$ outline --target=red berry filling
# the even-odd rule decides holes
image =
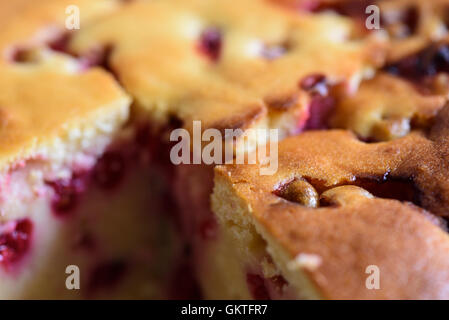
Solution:
[[[68,46],[71,39],[72,34],[68,33],[63,33],[57,38],[48,43],[47,45],[51,50],[59,52],[70,55],[78,60],[82,70],[86,70],[90,68],[95,66],[99,66],[111,72],[115,77],[114,71],[110,70],[108,63],[109,61],[109,57],[112,52],[112,46],[108,45],[99,46],[88,51],[84,54],[80,56],[75,53],[70,51]]]
[[[73,247],[75,249],[80,249],[85,250],[89,252],[93,252],[96,248],[96,243],[92,234],[88,232],[81,232],[77,237],[74,242]]]
[[[417,30],[420,18],[420,14],[418,8],[415,6],[410,6],[404,13],[402,19],[408,30],[408,34],[414,34]]]
[[[328,128],[328,120],[335,106],[335,101],[333,97],[329,96],[323,96],[317,95],[313,97],[309,107],[309,117],[305,125],[304,130],[313,130],[324,129]]]
[[[370,0],[349,0],[345,1],[331,2],[321,1],[317,0],[313,6],[310,1],[307,1],[307,6],[302,6],[303,10],[309,8],[310,11],[315,12],[321,12],[331,10],[336,12],[341,15],[348,16],[359,20],[363,20],[367,15],[365,11],[368,6],[372,4]]]
[[[15,48],[12,52],[11,56],[10,57],[11,62],[20,63],[24,63],[31,62],[30,59],[29,50],[25,48]]]
[[[66,54],[71,54],[67,49],[68,45],[71,35],[68,33],[64,33],[45,44],[50,49],[54,51]],[[34,48],[30,47],[26,48],[27,47],[18,48],[14,48],[11,58],[12,61],[18,63],[25,63],[34,62],[31,53]]]
[[[51,181],[46,183],[54,189],[54,194],[52,200],[52,208],[54,213],[61,216],[65,215],[71,212],[77,207],[79,194],[85,190],[86,178],[84,174],[74,174],[72,179],[61,180]]]
[[[299,121],[299,126],[304,130],[309,130],[326,129],[328,126],[328,120],[335,106],[335,99],[329,95],[329,87],[325,76],[321,74],[312,74],[300,80],[299,87],[308,92],[311,96],[311,100],[308,111],[308,117],[306,121],[301,117]]]
[[[217,233],[217,222],[216,222],[214,217],[211,217],[201,223],[200,226],[200,230],[199,230],[201,238],[204,240],[213,239],[216,237]]]
[[[199,48],[200,52],[207,56],[211,61],[216,62],[219,60],[221,52],[222,44],[222,35],[220,30],[212,27],[203,31],[200,37]]]
[[[107,151],[99,160],[94,169],[93,174],[94,181],[101,187],[105,189],[111,189],[117,186],[122,180],[124,176],[125,170],[125,163],[123,157],[120,153],[112,151]]]
[[[392,74],[400,76],[412,81],[419,82],[423,80],[427,77],[435,76],[437,73],[444,72],[449,72],[449,46],[445,44],[439,44],[435,43],[417,53],[406,57],[401,60],[387,66],[386,71]]]
[[[108,261],[100,264],[93,269],[89,277],[87,288],[88,293],[93,293],[99,290],[107,288],[113,288],[118,284],[125,274],[127,269],[127,265],[124,261],[120,260],[115,260],[113,261]]]
[[[414,182],[413,178],[401,177],[391,177],[388,172],[383,177],[362,177],[358,178],[350,184],[356,185],[370,192],[375,196],[380,198],[393,199],[400,201],[411,202],[419,206],[421,203],[420,197],[421,195],[420,191]]]
[[[62,33],[60,36],[54,39],[48,43],[48,46],[51,50],[67,54],[71,54],[68,51],[68,45],[71,38],[71,34],[69,33]]]
[[[201,291],[195,278],[195,273],[191,264],[186,258],[185,261],[182,261],[175,270],[171,283],[169,295],[170,295],[170,299],[181,300],[193,299],[197,300],[202,299]]]
[[[19,261],[29,249],[33,230],[33,226],[32,221],[26,218],[14,222],[15,225],[12,230],[0,234],[0,263],[5,266],[9,266],[9,265]]]
[[[264,278],[259,275],[255,274],[248,273],[246,276],[247,285],[253,299],[258,300],[270,300],[270,296],[267,287],[266,287]]]

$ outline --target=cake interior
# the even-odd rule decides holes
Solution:
[[[281,247],[276,247],[276,241],[270,241],[268,234],[258,229],[257,224],[252,219],[251,209],[239,196],[235,194],[232,187],[226,180],[219,176],[215,176],[215,183],[213,195],[211,201],[212,208],[219,222],[218,232],[220,236],[205,244],[203,259],[199,262],[199,267],[203,276],[201,282],[205,295],[214,299],[245,299],[266,300],[319,299],[320,296],[301,268],[290,268],[289,261],[291,260]],[[221,276],[217,280],[217,275]]]
[[[54,158],[36,153],[1,175],[5,185],[0,192],[3,199],[0,206],[6,213],[0,216],[0,274],[3,284],[0,290],[0,298],[195,298],[202,297],[198,284],[207,298],[287,298],[296,297],[266,251],[266,244],[247,222],[224,231],[211,211],[210,200],[213,184],[213,166],[191,165],[173,167],[166,156],[169,149],[166,132],[154,131],[141,123],[131,120],[124,128],[116,127],[104,136],[91,135],[85,138],[92,146],[75,146],[66,159],[55,167]],[[84,72],[93,67],[100,67],[121,81],[108,62],[110,48],[102,48],[85,56],[77,56],[67,50],[68,39],[64,36],[51,43],[48,50],[31,50],[17,47],[10,61],[24,67],[38,65],[47,68]],[[283,130],[285,135],[296,134],[308,129],[321,129],[326,127],[326,119],[335,102],[327,94],[313,94],[307,108],[289,107],[290,101],[271,101],[278,108],[270,109],[268,116],[250,126],[273,127]],[[79,266],[81,273],[81,290],[69,290],[65,289],[66,269],[70,265]],[[322,86],[326,79],[320,78],[307,87]],[[226,292],[226,283],[235,283],[230,292]],[[57,146],[52,151],[68,153]],[[234,243],[236,237],[243,241]]]
[[[0,277],[2,282],[0,298],[90,299],[111,298],[156,299],[197,297],[198,291],[189,271],[190,266],[186,254],[185,242],[181,240],[174,203],[170,193],[171,168],[161,162],[160,140],[150,134],[147,126],[128,124],[113,134],[94,137],[91,147],[95,152],[84,150],[73,155],[59,165],[37,156],[18,165],[2,176],[2,207],[5,213],[0,219]],[[66,268],[72,265],[78,266],[80,275],[80,290],[67,290],[66,285]]]

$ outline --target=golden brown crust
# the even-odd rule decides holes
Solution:
[[[59,36],[64,30],[64,22],[67,17],[65,10],[68,5],[78,5],[83,14],[81,23],[87,23],[90,18],[108,13],[117,6],[118,1],[90,1],[86,0],[68,1],[43,0],[37,6],[34,1],[3,1],[0,5],[0,152],[0,172],[6,170],[17,161],[23,161],[30,157],[45,157],[59,143],[72,143],[79,138],[81,131],[95,133],[103,120],[116,127],[126,119],[130,102],[128,97],[118,85],[111,75],[99,69],[84,70],[77,60],[69,56],[47,50],[44,43]],[[20,49],[33,49],[34,59],[27,61],[16,61],[13,54]]]
[[[77,128],[91,124],[93,129],[97,117],[103,119],[117,113],[123,113],[122,117],[126,116],[129,100],[115,82],[112,77],[99,70],[94,70],[84,73],[73,73],[48,69],[43,66],[13,66],[0,68],[0,108],[1,112],[0,141],[0,166],[7,166],[19,159],[40,155],[34,153],[46,145],[52,145],[57,136],[64,140],[70,138],[69,133]]]
[[[334,209],[315,209],[315,211],[296,210],[280,204],[264,213],[264,226],[290,253],[292,258],[301,253],[315,254],[321,258],[322,263],[316,270],[306,271],[325,299],[441,299],[448,298],[447,292],[449,276],[447,269],[449,262],[447,256],[449,248],[448,236],[441,230],[430,222],[415,208],[389,200],[374,199],[370,200],[362,197],[350,204]],[[371,264],[380,268],[380,290],[368,290],[365,285],[368,275],[364,272]]]
[[[136,100],[139,106],[152,111],[153,117],[162,119],[174,114],[186,123],[190,123],[194,120],[203,120],[203,128],[223,124],[231,128],[246,127],[248,123],[257,122],[259,112],[246,112],[254,107],[266,115],[272,101],[284,101],[296,95],[306,95],[298,86],[298,82],[309,73],[324,73],[331,83],[340,82],[351,83],[354,87],[367,69],[379,63],[377,55],[383,52],[371,49],[379,43],[371,38],[361,41],[352,41],[351,34],[354,26],[349,19],[335,16],[313,16],[283,9],[269,1],[259,0],[245,0],[236,5],[224,0],[211,1],[201,0],[189,1],[173,0],[145,2],[136,1],[116,13],[82,30],[76,34],[71,44],[71,49],[82,54],[100,45],[109,45],[113,48],[110,60],[110,66],[126,89]],[[219,57],[212,61],[198,50],[202,33],[211,29],[218,30],[221,35],[221,46]],[[304,109],[307,102],[301,99],[292,107],[297,110]],[[255,115],[251,120],[249,114]]]
[[[388,53],[388,61],[396,60],[423,47],[430,41],[435,41],[447,38],[448,34],[447,21],[447,14],[449,7],[449,1],[445,0],[428,1],[410,0],[394,0],[392,1],[377,1],[384,21],[384,26],[391,39],[391,44]]]
[[[166,2],[138,1],[124,5],[120,1],[91,0],[66,1],[44,0],[36,7],[33,1],[22,0],[1,3],[0,63],[9,92],[17,91],[21,81],[29,82],[24,85],[35,102],[23,101],[42,114],[54,109],[52,99],[61,99],[52,94],[47,101],[44,84],[55,80],[53,87],[76,106],[86,111],[98,108],[124,96],[106,74],[100,75],[100,71],[86,71],[75,63],[82,62],[64,54],[48,50],[48,42],[57,39],[64,31],[67,5],[78,5],[82,14],[82,29],[73,33],[70,46],[61,48],[67,53],[84,55],[108,46],[111,50],[108,66],[127,91],[136,101],[136,106],[149,110],[151,117],[157,120],[166,120],[173,116],[182,120],[188,129],[194,120],[202,120],[202,127],[245,129],[251,126],[277,126],[292,133],[303,125],[310,101],[309,95],[297,84],[308,74],[324,73],[329,83],[344,83],[353,91],[366,70],[382,61],[382,51],[372,50],[381,44],[373,38],[351,40],[353,24],[348,18],[329,16],[311,16],[283,9],[271,2],[260,0],[245,0],[235,6],[224,0],[210,1],[200,0],[190,1],[174,0]],[[29,147],[29,141],[45,139],[37,128],[28,128],[27,117],[35,118],[9,96],[5,94],[4,101],[0,101],[6,119],[13,117],[25,123],[17,131],[7,128],[4,158],[11,159],[21,157],[24,153],[14,154]],[[198,50],[201,34],[211,28],[219,28],[223,41],[219,61],[213,62]],[[73,83],[96,92],[89,104],[80,107],[81,97],[74,97],[67,86]],[[19,50],[28,50],[39,57],[28,61],[13,61]],[[60,109],[62,113],[52,112],[53,121],[59,118],[59,125],[70,126],[66,110]]]
[[[307,132],[297,137],[285,139],[279,146],[279,169],[273,176],[260,176],[259,165],[229,165],[216,168],[216,191],[225,185],[246,204],[248,214],[270,246],[283,248],[292,260],[301,253],[317,255],[323,262],[315,269],[309,269],[305,271],[323,297],[331,299],[366,298],[413,299],[448,298],[449,238],[433,214],[447,216],[449,204],[449,184],[447,180],[447,154],[448,150],[447,127],[449,116],[449,106],[439,112],[428,139],[417,132],[389,142],[370,144],[358,141],[351,133],[345,131]],[[379,266],[381,274],[381,290],[368,290],[364,284],[368,275],[364,270],[370,265]],[[304,197],[312,196],[320,201],[304,201]],[[427,211],[404,201],[414,201]]]
[[[379,72],[373,79],[363,82],[357,92],[351,96],[345,96],[338,102],[330,123],[331,127],[349,129],[365,140],[385,141],[405,136],[413,129],[425,129],[430,127],[432,119],[445,104],[447,100],[443,94],[422,94],[410,83],[404,79]]]
[[[366,33],[365,23],[367,19],[373,11],[366,12],[367,7],[371,5],[375,5],[379,8],[381,29],[387,35],[389,40],[388,53],[389,60],[395,60],[419,49],[426,45],[430,41],[434,41],[443,39],[448,37],[447,15],[449,8],[449,1],[445,0],[434,0],[430,1],[412,0],[377,0],[373,1],[365,0],[318,0],[314,1],[304,0],[270,0],[276,3],[280,4],[292,9],[317,13],[327,12],[331,11],[344,16],[348,16],[359,22],[362,33]]]
[[[73,5],[77,6],[80,11],[80,26],[84,27],[93,19],[109,13],[118,8],[120,1],[116,0],[41,0],[37,6],[35,1],[25,0],[18,0],[16,1],[2,1],[0,4],[0,62],[8,62],[10,50],[17,46],[24,47],[41,45],[46,41],[53,39],[61,33],[66,32],[65,23],[69,16],[66,12],[67,7]]]

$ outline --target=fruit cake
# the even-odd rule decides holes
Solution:
[[[8,19],[0,33],[2,56],[0,70],[1,165],[0,256],[0,298],[157,298],[167,293],[170,269],[164,266],[176,265],[170,252],[176,252],[175,244],[171,242],[171,226],[162,214],[167,210],[158,199],[164,197],[165,178],[157,173],[157,168],[148,165],[151,154],[147,145],[141,146],[138,129],[129,126],[131,98],[119,85],[111,74],[100,68],[86,68],[86,61],[60,52],[60,36],[65,8],[74,1],[41,1],[38,6],[34,1],[1,1],[1,12]],[[116,9],[118,1],[77,1],[81,11],[87,14],[82,24]],[[66,267],[76,265],[81,273],[81,290],[67,290],[66,285]]]
[[[399,12],[416,11],[413,24],[427,25],[429,33],[413,31],[400,36],[394,35],[384,20],[384,29],[390,35],[386,63],[372,78],[362,82],[356,94],[334,95],[335,107],[327,118],[326,129],[339,128],[350,131],[331,130],[305,133],[285,140],[279,145],[279,169],[275,175],[267,177],[258,175],[260,164],[219,166],[215,170],[215,183],[212,206],[219,222],[216,240],[208,244],[201,269],[205,294],[213,298],[246,299],[447,299],[447,201],[448,186],[446,177],[447,157],[446,133],[448,123],[447,90],[448,52],[445,16],[449,3],[442,1],[418,3],[411,1],[378,1],[382,15],[389,14],[388,8]],[[323,1],[321,6],[317,2],[283,1],[296,9],[316,12],[331,10],[346,16],[360,17],[362,12],[345,9],[357,9],[351,1]],[[379,287],[373,289],[367,282],[373,266],[379,273]],[[412,24],[407,18],[410,13],[397,15],[397,22]]]
[[[177,126],[191,130],[193,120],[200,120],[204,128],[226,129],[279,128],[281,138],[320,124],[322,111],[311,109],[311,105],[329,107],[331,90],[355,92],[359,82],[383,63],[383,41],[374,36],[363,39],[352,38],[353,23],[345,17],[303,15],[264,1],[243,1],[239,9],[224,1],[136,1],[128,3],[120,1],[42,1],[38,5],[26,0],[1,3],[3,28],[0,32],[2,94],[0,98],[2,125],[1,252],[1,298],[167,298],[198,297],[200,293],[194,279],[188,279],[186,270],[196,266],[198,246],[194,239],[212,234],[215,221],[209,207],[209,197],[212,190],[212,166],[180,166],[176,169],[167,157],[169,149],[168,133]],[[65,8],[73,4],[79,5],[82,29],[73,31],[64,30]],[[66,269],[70,265],[77,265],[82,273],[81,290],[69,290],[65,287]],[[236,151],[250,149],[266,140],[256,140],[246,145],[237,143]],[[322,46],[334,49],[335,57],[328,56],[322,50]],[[334,62],[346,56],[353,57],[342,65]],[[265,18],[268,24],[262,29],[258,22]]]
[[[424,4],[418,1],[374,1],[381,9],[381,30],[367,30],[364,24],[366,1],[244,0],[236,4],[226,0],[76,0],[0,1],[0,298],[118,299],[247,298],[444,298],[445,280],[445,212],[447,193],[444,177],[448,57],[445,0]],[[280,143],[278,171],[270,177],[255,174],[262,164],[248,165],[174,164],[169,155],[175,142],[170,137],[176,128],[195,135],[194,121],[201,123],[200,133],[213,128],[225,137],[228,129],[238,130],[232,142],[232,157],[247,154],[268,142],[267,136],[254,135],[250,129],[276,129]],[[367,291],[360,267],[372,260],[386,273],[381,290]],[[67,30],[65,24],[71,4],[79,7],[81,29]],[[81,276],[80,289],[67,289],[68,266],[77,266]],[[411,241],[420,255],[402,249]]]
[[[311,128],[322,127],[322,120],[334,103],[329,91],[355,92],[359,82],[384,61],[383,40],[374,34],[363,39],[353,38],[358,27],[347,18],[330,15],[312,16],[289,11],[265,1],[243,1],[239,8],[233,8],[225,1],[176,2],[176,10],[171,3],[135,3],[74,34],[67,47],[67,51],[80,56],[87,56],[92,52],[104,52],[107,47],[108,68],[135,99],[135,109],[141,119],[148,115],[153,126],[174,118],[190,131],[193,120],[200,120],[205,128],[225,129],[274,128],[279,129],[281,138]],[[193,264],[201,258],[202,242],[215,235],[215,220],[210,210],[209,197],[212,190],[212,165],[178,165],[174,172],[173,189],[178,203],[183,234],[193,243]],[[163,21],[167,27],[165,33],[158,32],[154,34],[147,32]],[[332,57],[325,55],[321,48],[322,44],[336,49]],[[129,39],[117,30],[136,29],[133,39]],[[263,17],[270,17],[263,31],[257,22]],[[336,64],[331,61],[341,60],[348,55],[352,57],[346,64]],[[155,55],[154,46],[166,49],[163,56]],[[181,21],[192,28],[190,30],[178,25]],[[241,13],[245,11],[245,22],[241,24]],[[211,6],[220,15],[211,13]],[[167,21],[174,21],[174,25],[167,25]],[[237,142],[237,152],[242,146]],[[326,68],[326,76],[321,75]],[[289,67],[295,65],[294,71]],[[281,83],[279,77],[285,78]]]
[[[217,167],[215,171],[215,184],[212,204],[219,221],[221,236],[207,249],[208,255],[202,268],[206,275],[206,294],[214,298],[247,299],[442,299],[448,299],[449,238],[444,219],[448,214],[447,145],[448,108],[444,108],[438,115],[429,137],[416,133],[384,143],[368,143],[361,141],[351,132],[336,130],[308,132],[282,141],[279,147],[279,169],[274,176],[261,177],[258,173],[258,165],[232,165]],[[365,284],[369,276],[366,271],[371,265],[379,269],[380,286],[375,290]]]

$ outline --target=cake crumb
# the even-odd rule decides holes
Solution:
[[[306,253],[300,253],[292,260],[288,263],[287,267],[292,271],[300,269],[307,269],[311,271],[315,270],[321,265],[322,261],[321,257],[319,255]]]

